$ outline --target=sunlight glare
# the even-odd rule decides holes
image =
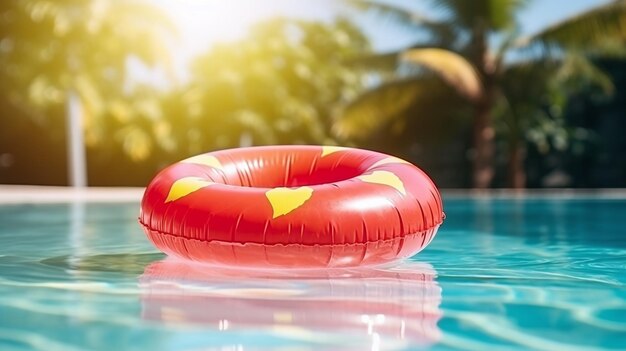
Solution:
[[[179,32],[177,42],[173,43],[175,68],[178,76],[184,81],[187,77],[187,63],[196,56],[208,52],[214,44],[237,41],[247,35],[252,25],[267,19],[281,16],[293,18],[314,19],[328,19],[337,14],[337,6],[330,0],[304,1],[278,0],[269,0],[263,1],[251,0],[149,0],[164,10],[172,20]]]
[[[164,7],[175,23],[180,28],[183,39],[197,46],[204,47],[209,43],[233,41],[243,36],[250,25],[265,17],[277,15],[279,2],[246,0],[207,0],[203,1],[191,0],[174,1],[170,0],[153,0],[159,5]]]

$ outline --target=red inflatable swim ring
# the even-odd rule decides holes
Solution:
[[[224,150],[195,156],[175,164],[160,172],[146,189],[141,206],[140,221],[149,239],[165,254],[208,263],[258,267],[344,267],[379,264],[411,256],[430,243],[443,219],[442,203],[439,192],[428,176],[415,166],[399,158],[371,151],[340,147],[304,146],[267,146]]]

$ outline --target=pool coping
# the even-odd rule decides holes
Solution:
[[[444,199],[458,198],[511,199],[579,199],[583,198],[594,199],[607,199],[626,200],[626,188],[578,189],[568,188],[556,189],[552,188],[546,189],[506,189],[490,189],[486,190],[464,189],[442,189],[441,192]]]
[[[103,187],[75,188],[51,186],[4,185],[0,185],[0,204],[41,203],[93,202],[113,203],[118,202],[140,202],[145,188],[131,187]],[[578,199],[582,198],[597,199],[611,199],[626,200],[626,189],[528,189],[522,190],[508,189],[473,190],[463,189],[441,189],[444,199],[526,199],[530,198],[547,199]]]
[[[123,202],[139,202],[144,192],[144,188],[91,187],[87,188],[77,188],[50,186],[33,186],[11,185],[0,185],[0,204],[40,203],[92,202],[116,203]]]

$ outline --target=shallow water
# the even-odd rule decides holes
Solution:
[[[166,259],[149,244],[137,223],[138,203],[106,204],[0,205],[0,350],[337,350],[523,350],[626,350],[626,200],[589,198],[559,199],[480,199],[448,198],[443,200],[447,218],[430,247],[412,259],[390,267],[301,273],[285,272],[254,273],[213,269]]]

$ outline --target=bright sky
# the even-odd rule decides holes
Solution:
[[[342,5],[336,0],[169,0],[150,0],[161,7],[170,15],[180,31],[180,40],[175,43],[175,58],[177,73],[184,80],[186,63],[194,56],[207,51],[215,43],[235,40],[244,37],[251,25],[259,21],[277,16],[282,16],[327,21],[338,15],[350,16],[369,35],[376,50],[385,51],[397,49],[412,42],[412,38],[409,32],[388,22],[382,22],[378,16],[358,13]],[[522,12],[520,17],[523,33],[533,33],[548,24],[611,0],[536,0]],[[428,1],[420,0],[382,0],[395,4],[405,6],[423,13],[428,13]]]

